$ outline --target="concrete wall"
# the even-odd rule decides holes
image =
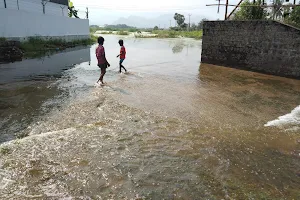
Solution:
[[[35,13],[44,14],[43,11],[42,0],[6,0],[7,9],[14,10],[26,11],[31,13]],[[48,1],[45,5],[45,14],[48,15],[63,16],[67,17],[68,15],[68,7],[60,4],[49,2]],[[4,0],[0,0],[0,9],[3,8],[4,8]],[[2,11],[1,9],[0,12]]]
[[[18,10],[4,9],[0,9],[0,37],[4,37],[12,39],[26,40],[29,36],[40,36],[48,38],[63,38],[67,40],[79,39],[88,38],[90,33],[89,32],[89,19],[78,19],[60,16],[48,15]]]
[[[300,78],[300,30],[274,21],[204,21],[202,51],[202,62],[212,64],[260,72],[276,75],[288,77]]]

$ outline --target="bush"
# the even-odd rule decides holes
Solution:
[[[129,31],[127,32],[138,32],[140,30],[136,28],[131,28],[127,30]]]
[[[247,0],[243,2],[237,12],[234,14],[233,19],[236,20],[261,20],[266,19],[267,15],[267,11],[263,8],[258,6],[263,2],[260,0],[256,1],[258,2],[253,3],[248,0]]]
[[[186,31],[182,31],[166,30],[158,30],[156,31],[152,31],[153,34],[156,34],[156,37],[161,38],[175,38],[180,36],[185,37],[197,39],[201,39],[203,34],[203,32],[201,31],[192,31],[190,32]]]
[[[119,31],[115,34],[120,35],[129,35],[129,33],[125,31]]]
[[[62,39],[52,39],[46,40],[40,37],[31,37],[26,41],[21,43],[21,48],[23,51],[26,57],[32,58],[36,57],[40,57],[44,55],[48,52],[54,52],[58,50],[63,50],[67,48],[71,48],[77,46],[85,46],[93,44],[97,41],[97,37],[92,35],[91,34],[90,38],[86,39],[75,40],[70,42],[68,42]]]

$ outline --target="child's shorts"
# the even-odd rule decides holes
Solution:
[[[125,59],[120,59],[120,64],[122,64],[123,63]]]
[[[107,68],[107,64],[98,64],[98,67],[101,69],[106,69]]]

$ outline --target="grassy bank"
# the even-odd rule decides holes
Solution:
[[[129,32],[123,31],[119,31],[115,33],[118,35],[129,35]]]
[[[191,32],[186,31],[182,31],[164,30],[154,30],[156,31],[152,31],[150,35],[135,34],[135,37],[140,38],[171,38],[184,37],[198,39],[202,39],[202,34],[203,34],[202,30],[198,31],[189,31]]]
[[[121,35],[128,35],[131,33],[127,31],[101,31],[98,33],[96,34],[104,35],[108,34]]]
[[[105,32],[114,32],[112,31],[117,32],[131,32],[131,33],[140,31],[140,29],[134,28],[90,28],[90,33],[94,33],[98,31]]]
[[[42,56],[50,53],[50,54],[55,52],[58,51],[64,50],[68,48],[72,48],[78,46],[87,46],[93,44],[97,41],[97,37],[96,37],[92,35],[89,39],[75,40],[71,42],[67,42],[67,41],[60,39],[44,40],[41,38],[37,37],[33,37],[29,38],[27,41],[21,43],[21,49],[24,53],[24,57],[27,58],[33,58]]]

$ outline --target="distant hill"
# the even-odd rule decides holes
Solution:
[[[137,16],[130,16],[126,18],[124,17],[120,18],[111,24],[114,24],[112,25],[122,24],[126,24],[129,26],[131,26],[139,28],[152,28],[155,26],[160,26],[160,28],[169,28],[170,26],[170,19],[173,27],[175,24],[174,18],[174,14],[165,14],[167,15],[162,15],[158,17],[152,18],[148,18]],[[196,24],[202,20],[205,16],[198,15],[195,15],[191,16],[191,23],[196,23]],[[186,17],[186,23],[188,23],[188,16],[184,16]]]

